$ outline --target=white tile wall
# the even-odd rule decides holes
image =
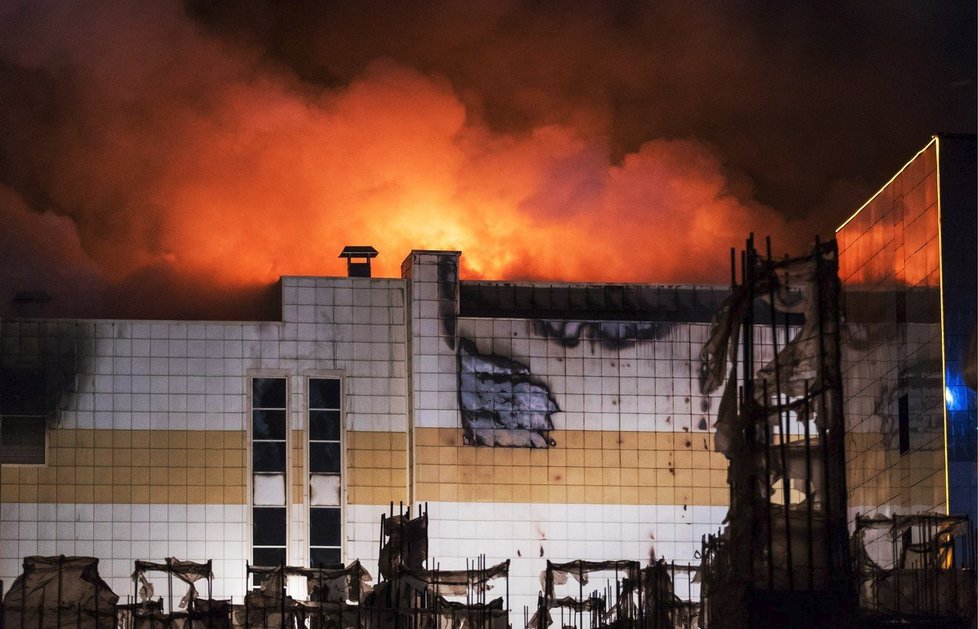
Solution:
[[[39,336],[67,327],[89,341],[95,357],[80,361],[76,389],[60,418],[64,428],[136,429],[243,430],[247,429],[248,377],[263,372],[292,376],[293,427],[302,427],[305,374],[328,372],[345,373],[347,389],[346,427],[361,430],[406,431],[407,384],[404,281],[398,280],[283,277],[283,322],[245,322],[83,321],[14,323],[21,344],[14,352],[36,347]],[[244,591],[244,561],[250,555],[245,505],[59,505],[3,504],[0,516],[0,578],[9,584],[20,573],[22,557],[37,554],[85,554],[102,558],[101,573],[120,596],[131,592],[130,576],[135,558],[161,560],[168,556],[200,561],[215,558],[215,596],[241,596]],[[304,562],[301,508],[293,510],[292,543],[296,561]]]
[[[6,587],[21,573],[23,558],[32,555],[81,555],[99,557],[99,573],[123,602],[133,595],[131,576],[135,558],[161,562],[170,556],[195,561],[214,560],[214,596],[220,598],[241,597],[244,591],[245,560],[248,556],[246,507],[239,505],[147,505],[57,504],[13,503],[0,506],[0,573]],[[162,577],[155,583],[157,594],[166,595],[166,579]],[[174,592],[178,601],[185,591]],[[199,591],[203,594],[207,591],[200,586]]]
[[[60,417],[65,428],[141,429],[245,430],[247,375],[265,370],[296,376],[318,371],[338,371],[346,374],[352,412],[347,413],[348,426],[364,430],[406,430],[407,381],[391,386],[391,379],[406,379],[406,336],[404,328],[405,283],[401,280],[283,277],[283,322],[228,322],[224,323],[119,321],[39,323],[25,335],[18,326],[22,348],[36,347],[37,338],[67,325],[90,338],[95,357],[80,361],[77,388]],[[293,394],[302,397],[301,378],[294,379]],[[358,387],[360,377],[369,380]]]
[[[458,426],[458,415],[453,400],[457,399],[457,381],[455,377],[455,338],[447,336],[439,314],[445,309],[457,314],[457,303],[443,298],[439,291],[437,266],[440,259],[451,261],[455,266],[457,276],[458,254],[448,254],[443,257],[432,253],[413,252],[404,267],[409,270],[411,292],[410,312],[411,319],[412,349],[411,364],[413,368],[412,383],[415,392],[413,413],[415,426],[453,428]],[[449,374],[444,373],[443,368],[451,365]]]
[[[577,559],[597,560],[618,559],[635,560],[646,566],[653,550],[656,557],[687,564],[699,563],[694,556],[703,535],[717,532],[726,514],[726,507],[684,507],[676,505],[613,505],[431,502],[427,504],[429,516],[429,557],[445,569],[465,568],[465,560],[485,554],[488,565],[511,559],[510,593],[511,619],[517,627],[522,624],[524,606],[529,606],[532,614],[546,561],[561,562]],[[362,515],[364,531],[374,531],[372,558],[376,556],[376,532],[380,514],[364,508]],[[587,590],[604,587],[605,582],[596,579]],[[698,596],[697,584],[689,584],[692,595]],[[371,516],[376,517],[373,528],[367,526]],[[503,596],[501,589],[491,592],[491,596]],[[355,547],[366,552],[369,543]]]

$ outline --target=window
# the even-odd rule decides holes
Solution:
[[[338,564],[342,561],[341,544],[342,447],[341,382],[339,378],[311,378],[309,382],[308,405],[308,418],[309,525],[310,567],[320,567]]]
[[[276,566],[286,563],[287,526],[286,493],[286,470],[287,460],[286,437],[288,428],[287,417],[287,382],[285,378],[252,378],[251,442],[252,460],[252,541],[253,549],[252,564],[258,566]]]
[[[45,376],[42,370],[34,368],[19,367],[0,367],[0,463],[9,464],[26,464],[43,465],[45,461],[47,414],[46,409]]]
[[[45,464],[46,431],[46,419],[42,416],[24,416],[2,415],[0,419],[0,463],[9,464]]]
[[[901,454],[907,454],[910,450],[909,408],[907,393],[899,396],[898,405],[899,439],[899,450]]]

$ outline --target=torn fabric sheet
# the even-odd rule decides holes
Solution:
[[[57,628],[60,619],[60,626],[66,629],[79,627],[83,629],[115,629],[115,607],[119,598],[99,575],[97,558],[56,556],[49,557],[31,556],[24,559],[23,572],[10,586],[3,600],[4,627],[28,627]]]
[[[144,575],[148,572],[160,572],[173,575],[188,585],[188,590],[179,603],[180,609],[187,609],[190,604],[198,595],[195,585],[196,581],[203,579],[213,579],[213,574],[210,561],[203,563],[198,563],[190,561],[181,561],[174,558],[168,558],[165,563],[161,563],[139,560],[135,561],[135,570],[132,575],[132,579],[148,585]],[[152,585],[148,589],[152,597]]]

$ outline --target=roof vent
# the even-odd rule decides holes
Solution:
[[[367,278],[371,277],[371,265],[370,260],[378,255],[378,251],[371,246],[346,246],[338,257],[347,259],[347,273],[348,277],[362,277]]]

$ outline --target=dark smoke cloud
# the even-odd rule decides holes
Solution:
[[[343,244],[369,242],[381,249],[380,271],[393,275],[410,247],[461,248],[468,276],[683,282],[725,281],[727,250],[752,230],[772,234],[785,249],[802,248],[816,231],[825,235],[937,131],[975,132],[975,7],[973,3],[752,4],[471,2],[224,2],[191,0],[184,4],[41,0],[0,4],[0,315],[18,290],[47,290],[53,297],[48,313],[125,316],[239,318],[276,316],[273,281],[279,274],[340,274],[335,255]]]
[[[292,2],[288,3],[189,1],[191,13],[216,31],[257,45],[309,80],[339,85],[352,79],[371,61],[381,55],[448,78],[463,96],[470,112],[498,131],[527,131],[546,123],[566,124],[609,135],[616,160],[651,139],[692,137],[713,144],[728,162],[754,179],[759,200],[795,217],[820,209],[840,191],[849,188],[848,202],[860,202],[936,132],[974,132],[976,123],[976,6],[974,2],[915,2],[894,0],[838,3],[752,2],[614,2],[596,3],[528,2],[462,3],[445,0],[422,3],[379,0],[351,3]],[[834,228],[838,215],[825,218],[819,228]]]

